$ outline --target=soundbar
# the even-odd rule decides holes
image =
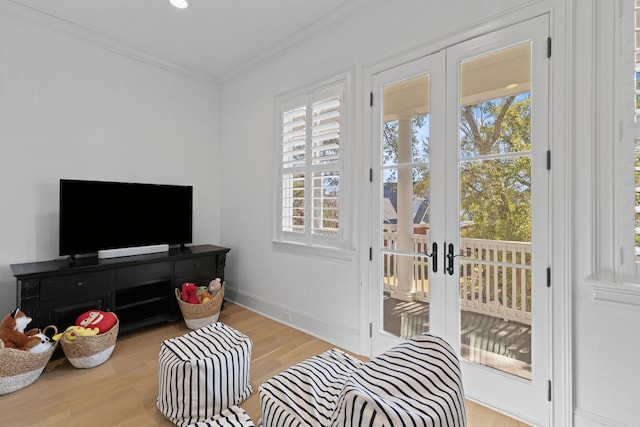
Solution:
[[[113,258],[127,256],[163,252],[169,252],[169,244],[158,244],[160,245],[143,246],[139,247],[121,248],[116,249],[102,250],[98,252],[98,258],[101,259]]]

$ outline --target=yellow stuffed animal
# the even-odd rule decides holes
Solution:
[[[75,341],[78,336],[93,336],[98,335],[100,329],[96,328],[86,328],[79,326],[69,326],[65,331],[54,336],[52,340],[59,340],[63,334],[65,338],[70,341]]]

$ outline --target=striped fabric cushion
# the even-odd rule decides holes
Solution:
[[[167,340],[161,345],[158,364],[159,376],[159,392],[156,406],[169,420],[181,427],[210,419],[224,410],[245,400],[251,393],[249,372],[251,358],[252,342],[249,337],[217,321],[217,323],[193,331],[185,335]]]
[[[459,361],[450,345],[440,338],[427,334],[422,334],[402,343],[367,362],[348,379],[340,396],[336,411],[330,425],[334,427],[355,426],[441,426],[466,427],[466,414]]]
[[[309,426],[327,426],[336,407],[337,400],[346,380],[353,371],[362,365],[361,361],[337,349],[332,349],[297,364],[270,379],[260,386],[261,425],[270,427]]]
[[[191,424],[187,427],[255,427],[251,419],[243,409],[237,406],[233,406],[229,408],[222,411],[222,412],[211,419]]]

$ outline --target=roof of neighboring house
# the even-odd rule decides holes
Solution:
[[[383,217],[384,223],[391,224],[397,224],[397,195],[396,186],[386,182],[383,187],[383,194],[384,198],[383,209]],[[413,224],[428,224],[430,219],[430,203],[428,190],[424,194],[425,198],[414,198],[412,209],[413,215]]]

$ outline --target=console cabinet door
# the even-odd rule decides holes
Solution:
[[[48,277],[43,277],[40,281],[40,306],[38,317],[37,326],[41,328],[50,325],[54,325],[61,331],[74,324],[77,317],[81,314],[91,309],[104,310],[110,310],[112,306],[111,288],[113,275],[108,271],[100,271],[98,272],[88,272]]]
[[[55,325],[61,333],[69,326],[74,325],[78,316],[87,311],[92,310],[109,310],[111,305],[111,293],[105,292],[72,300],[71,299],[64,303],[60,300],[41,303],[40,310],[40,317],[38,327],[43,328],[48,325]]]

